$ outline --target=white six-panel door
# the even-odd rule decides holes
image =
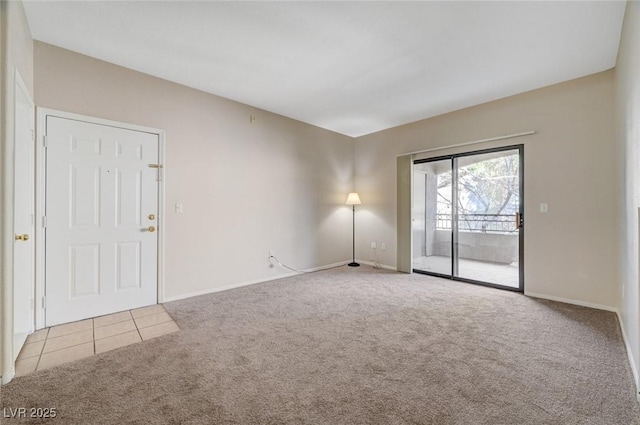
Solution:
[[[50,326],[153,304],[157,303],[158,203],[158,169],[148,166],[158,163],[158,135],[70,119],[48,116],[46,123],[46,252],[45,258],[46,294],[46,326]]]

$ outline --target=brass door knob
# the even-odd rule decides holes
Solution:
[[[155,232],[156,228],[154,226],[150,226],[146,229],[150,232]]]
[[[149,220],[155,220],[155,215],[153,214],[149,214],[148,217]]]
[[[28,234],[23,234],[19,235],[15,235],[15,240],[20,241],[28,241],[30,237],[29,236]]]

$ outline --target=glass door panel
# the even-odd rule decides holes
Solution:
[[[451,159],[446,159],[414,164],[414,190],[412,215],[413,247],[413,268],[418,271],[426,272],[451,277],[452,273],[452,197],[453,193]]]
[[[456,229],[455,233],[457,256],[457,269],[453,275],[461,278],[515,288],[519,288],[519,226],[520,204],[520,154],[518,149],[463,156],[455,158],[456,166]]]
[[[414,161],[412,226],[413,236],[413,270],[420,273],[432,274],[459,280],[520,291],[524,291],[522,215],[523,184],[522,177],[523,146],[513,146],[505,148],[492,149],[423,160]]]

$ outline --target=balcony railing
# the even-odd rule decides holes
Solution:
[[[512,234],[517,232],[516,222],[516,218],[514,214],[458,214],[458,227],[459,231],[486,233],[499,233]],[[436,229],[441,230],[451,230],[452,214],[436,214]]]

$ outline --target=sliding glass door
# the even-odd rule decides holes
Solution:
[[[414,177],[412,219],[413,241],[413,268],[443,276],[450,276],[452,263],[452,231],[438,231],[447,227],[451,230],[452,192],[450,187],[452,166],[450,159],[426,162],[414,165]]]
[[[413,207],[413,268],[415,272],[430,274],[519,291],[523,291],[523,201],[523,147],[519,145],[505,148],[494,149],[415,161],[414,166]]]

